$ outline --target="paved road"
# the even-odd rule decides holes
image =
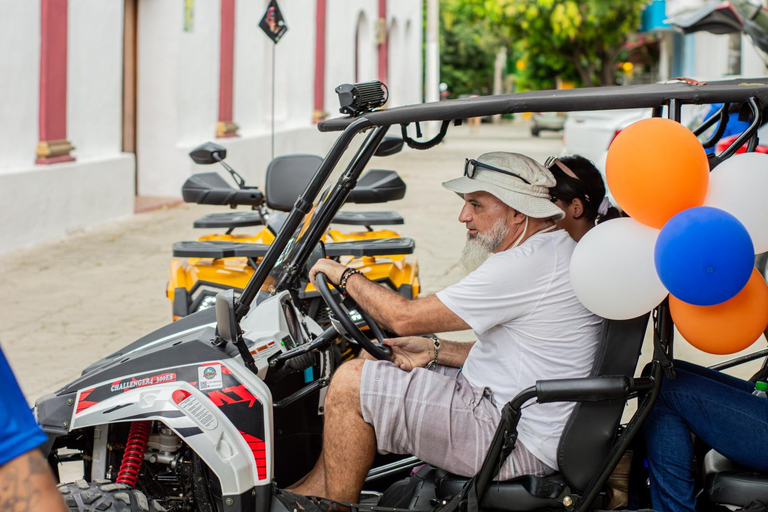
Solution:
[[[0,257],[0,288],[4,302],[0,319],[0,341],[30,401],[57,388],[78,375],[81,369],[90,363],[170,321],[171,309],[164,292],[173,241],[193,239],[202,233],[190,227],[195,218],[220,209],[193,205],[183,205],[133,216],[124,221],[70,235],[60,240]],[[461,203],[457,197],[440,186],[441,182],[462,174],[464,160],[492,150],[505,150],[525,153],[543,162],[548,155],[561,153],[561,134],[545,133],[539,138],[531,138],[524,122],[499,125],[483,125],[473,134],[464,126],[451,129],[448,138],[438,148],[427,151],[404,150],[401,154],[374,162],[373,167],[396,169],[408,184],[406,199],[386,206],[401,212],[407,223],[398,231],[416,240],[424,293],[435,292],[460,278],[462,274],[456,263],[466,232],[456,219]],[[681,343],[677,353],[682,357],[701,362],[715,360]],[[453,339],[471,339],[465,332]],[[741,373],[751,374],[751,367]]]

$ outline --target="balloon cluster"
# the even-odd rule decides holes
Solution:
[[[768,251],[768,205],[763,194],[768,188],[768,155],[753,153],[734,156],[721,164],[710,174],[706,155],[698,139],[685,127],[668,119],[654,118],[636,122],[620,133],[611,144],[606,161],[606,177],[609,189],[618,204],[632,218],[622,218],[601,224],[588,232],[576,247],[571,263],[571,279],[574,290],[585,306],[598,315],[612,319],[634,318],[649,311],[670,294],[670,312],[679,331],[691,344],[708,353],[727,354],[745,349],[758,338],[768,323],[768,286],[754,267],[754,254]]]

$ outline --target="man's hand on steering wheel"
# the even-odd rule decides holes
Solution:
[[[400,337],[398,338],[385,339],[384,343],[392,348],[393,352],[392,362],[401,369],[405,371],[410,371],[415,368],[424,367],[434,358],[434,343],[432,339],[424,337]]]
[[[344,304],[340,297],[331,290],[328,277],[319,261],[312,270],[315,284],[323,300],[331,311],[331,320],[339,333],[362,346],[365,350],[375,358],[381,360],[390,360],[392,356],[392,348],[383,343],[383,333],[377,323],[358,305],[356,310],[375,338],[376,342],[371,341],[367,335],[363,333],[350,316],[350,312]]]
[[[326,259],[324,258],[317,261],[311,269],[309,273],[309,278],[313,286],[317,288],[316,276],[318,272],[324,273],[330,282],[335,285],[339,284],[342,274],[346,267],[338,262],[331,259]]]

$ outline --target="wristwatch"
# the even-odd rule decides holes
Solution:
[[[433,334],[428,335],[423,336],[429,338],[433,340],[434,348],[434,358],[427,364],[425,368],[429,370],[433,370],[437,366],[438,362],[439,351],[441,346],[441,342],[437,336]]]

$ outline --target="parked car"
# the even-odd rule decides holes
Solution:
[[[538,137],[541,131],[563,131],[566,119],[566,114],[562,112],[546,112],[544,113],[533,113],[531,119],[532,123],[530,128],[532,136]]]
[[[585,157],[592,161],[604,176],[607,153],[611,143],[622,130],[635,122],[652,116],[652,109],[627,109],[623,110],[585,111],[568,113],[564,127],[563,146],[563,155],[577,154]],[[705,119],[706,114],[709,110],[709,105],[685,105],[682,111],[682,123],[690,127],[698,124]],[[710,132],[706,132],[702,137],[706,137]]]
[[[652,109],[628,109],[622,110],[587,111],[569,113],[564,124],[563,149],[563,155],[578,154],[592,161],[605,179],[605,165],[608,148],[617,135],[630,124],[645,118],[651,117]],[[612,195],[608,192],[609,199],[615,203]]]

